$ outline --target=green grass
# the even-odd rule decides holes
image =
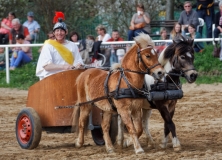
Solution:
[[[205,45],[205,50],[201,53],[196,53],[195,55],[195,59],[194,64],[199,74],[197,79],[195,83],[198,84],[207,84],[218,83],[222,83],[222,63],[218,58],[214,58],[212,55],[213,47],[212,45]],[[0,87],[3,87],[23,89],[27,90],[30,86],[40,80],[39,79],[39,78],[35,76],[35,71],[38,58],[39,54],[38,51],[38,47],[34,47],[33,50],[33,61],[13,71],[10,71],[10,84],[6,84],[6,75],[5,71],[0,71]],[[182,83],[186,83],[186,82],[183,77],[182,79],[181,77]]]
[[[35,76],[35,71],[38,58],[39,55],[38,50],[39,47],[33,47],[32,51],[33,53],[33,60],[29,63],[21,67],[17,68],[13,71],[10,71],[10,82],[8,85],[6,82],[6,72],[4,71],[0,71],[0,87],[3,88],[14,88],[23,89],[27,90],[29,87],[30,86],[40,80],[39,79],[39,78]]]

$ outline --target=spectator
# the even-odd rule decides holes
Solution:
[[[48,41],[49,39],[54,40],[55,38],[55,37],[53,33],[53,31],[49,31],[47,35]],[[38,51],[40,54],[43,46],[38,50]]]
[[[219,4],[219,10],[216,14],[215,19],[215,25],[214,34],[214,38],[218,38],[220,33],[222,33],[222,1],[220,1]]]
[[[12,28],[9,34],[9,44],[15,44],[16,42],[16,36],[19,34],[23,34],[25,38],[24,40],[29,41],[31,40],[29,33],[28,28],[24,26],[22,26],[18,18],[16,18],[12,20]]]
[[[30,11],[30,12],[27,13],[27,21],[23,23],[23,27],[24,26],[28,28],[31,39],[31,43],[32,42],[36,39],[37,33],[39,33],[40,29],[40,26],[37,21],[34,20],[34,13]]]
[[[198,32],[196,32],[195,26],[192,24],[191,24],[188,26],[188,30],[189,34],[187,36],[191,37],[194,41],[194,39],[202,38],[201,34]],[[202,52],[204,48],[204,46],[203,42],[194,42],[193,47],[195,52]],[[183,33],[184,35],[184,32]]]
[[[117,57],[116,52],[119,48],[118,45],[111,45],[111,48],[108,48],[106,52],[107,53],[108,51],[107,58],[110,57],[109,59],[110,61],[110,65],[114,64],[112,63],[116,63],[118,62],[118,58]],[[123,38],[120,37],[119,32],[118,30],[113,30],[112,32],[112,36],[107,42],[119,41],[123,41]]]
[[[10,66],[10,70],[13,70],[23,64],[28,63],[32,60],[32,52],[31,47],[27,46],[23,46],[19,47],[16,47],[12,50],[14,51],[11,58]],[[30,42],[25,40],[25,38],[23,34],[17,34],[16,37],[16,44],[30,44]]]
[[[94,36],[90,35],[88,35],[87,38],[88,40],[92,40],[95,41],[95,40]]]
[[[16,16],[14,12],[9,12],[8,15],[8,17],[3,19],[1,23],[0,34],[0,44],[8,44],[9,42],[9,33],[12,28],[12,21],[15,17],[16,19]]]
[[[111,38],[111,36],[107,33],[106,32],[106,28],[102,25],[100,25],[96,27],[96,30],[98,35],[97,40],[100,41],[105,42]]]
[[[80,37],[78,33],[74,31],[70,33],[70,35],[69,40],[73,42],[80,42]]]
[[[170,39],[174,39],[176,36],[181,36],[182,32],[181,23],[180,25],[177,21],[174,25],[174,26],[171,32],[170,33]]]
[[[164,50],[167,45],[167,43],[165,42],[158,42],[156,43],[155,44],[155,48],[158,54],[158,55]],[[160,40],[165,40],[169,39],[167,33],[167,29],[164,27],[160,29]]]
[[[95,38],[91,35],[89,35],[85,38],[87,39],[82,39],[79,44],[79,51],[84,63],[86,64],[90,64],[91,63],[90,54],[91,53],[93,52],[93,47],[95,40]]]
[[[45,42],[38,60],[36,71],[36,76],[38,76],[41,80],[46,77],[56,73],[75,68],[80,68],[83,64],[82,58],[81,57],[79,53],[79,50],[76,44],[68,40],[66,40],[67,29],[66,24],[61,20],[63,19],[59,19],[59,23],[58,21],[54,26],[53,31],[54,36],[55,34],[55,40],[49,40],[45,41]]]
[[[144,12],[144,5],[140,4],[138,4],[136,9],[137,11],[138,12],[134,14],[131,20],[130,26],[130,30],[128,32],[128,41],[132,41],[134,37],[138,35],[141,32],[143,32],[147,34],[150,34],[151,30],[150,23],[151,19],[150,21],[150,15],[146,12]]]
[[[4,70],[5,68],[5,58],[4,47],[0,47],[0,70]]]
[[[193,24],[195,27],[196,28],[199,24],[198,16],[196,11],[192,10],[192,3],[189,1],[185,1],[184,4],[184,11],[181,12],[178,22],[179,23],[183,26],[182,27],[185,31],[186,34],[188,31],[188,26],[189,24]]]
[[[119,32],[118,30],[113,30],[112,33],[112,37],[106,41],[109,41],[107,42],[116,41],[124,41],[123,38],[120,37]]]
[[[168,38],[167,29],[164,27],[162,27],[160,30],[160,40],[166,40],[170,38]]]
[[[212,26],[214,19],[214,0],[197,0],[197,11],[198,17],[204,19],[206,26],[207,39],[208,38],[212,38]],[[202,37],[202,26],[201,28],[200,26],[199,31],[201,34]]]

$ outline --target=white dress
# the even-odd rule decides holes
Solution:
[[[68,64],[61,56],[55,48],[50,44],[44,44],[44,45],[40,54],[37,65],[36,72],[36,77],[37,75],[40,79],[41,80],[46,77],[56,73],[64,71],[65,70],[59,70],[47,71],[42,67],[44,67],[48,64],[54,63],[52,64],[57,64],[61,65]],[[84,64],[80,54],[79,51],[79,50],[76,44],[70,41],[66,40],[64,44],[63,45],[70,50],[73,55],[75,60],[74,61],[73,66],[77,65],[79,63]]]

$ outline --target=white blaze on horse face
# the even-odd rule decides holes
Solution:
[[[192,58],[192,57],[191,53],[187,52],[186,55],[191,58]]]
[[[151,52],[154,56],[155,54],[155,50],[153,49],[152,48]]]

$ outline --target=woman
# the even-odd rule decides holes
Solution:
[[[160,40],[165,40],[169,39],[167,33],[167,29],[164,27],[163,26],[160,30]]]
[[[27,46],[20,46],[22,47],[18,47],[14,48],[14,51],[11,58],[10,66],[10,70],[16,70],[14,69],[18,67],[22,64],[29,63],[32,59],[32,52],[31,47]],[[20,34],[16,35],[16,44],[30,44],[30,42],[25,40],[25,38],[23,34]]]
[[[9,39],[8,35],[10,31],[12,28],[12,21],[15,17],[16,19],[16,16],[14,12],[9,12],[8,15],[8,17],[3,19],[1,23],[0,34],[0,44],[8,44],[9,40]]]
[[[170,39],[173,39],[177,36],[181,36],[182,31],[181,30],[181,23],[180,25],[177,21],[174,25],[174,26],[171,32],[170,33]]]
[[[131,20],[130,26],[130,30],[128,32],[128,41],[132,41],[134,37],[135,37],[141,32],[148,34],[151,32],[150,23],[150,15],[146,12],[144,12],[144,6],[142,4],[138,4],[136,9],[137,11],[138,12],[134,14]]]
[[[107,33],[106,32],[106,28],[102,25],[100,25],[96,27],[96,30],[98,35],[97,40],[100,41],[105,42],[111,38],[111,36]]]
[[[188,35],[186,36],[192,37],[190,38],[195,39],[202,38],[200,33],[198,32],[196,32],[195,26],[193,24],[189,24],[191,25],[188,25]],[[204,50],[204,46],[203,42],[194,42],[193,47],[195,52],[202,52],[203,48]],[[184,32],[183,33],[184,35]]]
[[[220,33],[222,33],[222,1],[220,1],[219,6],[219,11],[216,13],[215,18],[215,25],[214,34],[214,38],[218,38]]]
[[[70,33],[70,35],[69,40],[75,43],[76,42],[80,42],[80,37],[78,33],[74,31]]]

